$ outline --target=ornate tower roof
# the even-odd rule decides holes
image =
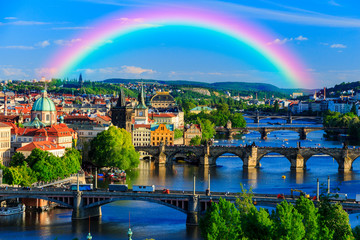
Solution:
[[[47,97],[47,93],[46,90],[43,90],[42,93],[42,97],[41,97],[35,101],[34,105],[33,103],[32,111],[52,111],[50,112],[56,111],[55,105],[51,99]]]
[[[147,109],[146,104],[145,106],[144,93],[143,86],[142,84],[140,92],[138,96],[138,101],[139,103],[136,108],[141,109]]]

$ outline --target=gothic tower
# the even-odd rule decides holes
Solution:
[[[83,86],[83,82],[82,75],[80,72],[79,79],[79,83],[81,89]]]
[[[118,101],[116,106],[111,109],[112,114],[111,116],[112,120],[112,124],[120,128],[124,128],[126,131],[131,132],[131,128],[133,116],[133,110],[131,106],[126,103],[125,96],[123,89],[121,89],[121,90]]]
[[[138,96],[138,104],[135,108],[135,124],[148,124],[148,110],[145,104],[145,102],[143,86],[141,86],[141,88],[140,92]]]

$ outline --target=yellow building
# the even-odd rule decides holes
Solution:
[[[154,146],[159,146],[161,142],[166,145],[173,145],[174,143],[174,126],[171,124],[152,124],[151,127],[151,145]]]

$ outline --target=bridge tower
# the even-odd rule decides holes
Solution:
[[[155,158],[155,164],[158,165],[162,165],[166,164],[166,160],[167,158],[165,152],[165,144],[162,142],[160,142],[159,147],[159,154],[158,156],[154,156]]]

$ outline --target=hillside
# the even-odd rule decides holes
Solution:
[[[294,92],[299,92],[310,93],[314,90],[302,89],[285,89],[279,88],[271,84],[261,83],[237,82],[220,82],[210,83],[191,81],[181,80],[175,81],[171,81],[148,79],[128,79],[115,78],[111,79],[107,79],[102,82],[109,83],[119,83],[117,84],[124,83],[122,84],[142,82],[167,85],[175,86],[188,87],[199,87],[211,89],[231,90],[246,91],[259,92],[263,91],[270,92],[277,92],[285,94],[291,94]]]

